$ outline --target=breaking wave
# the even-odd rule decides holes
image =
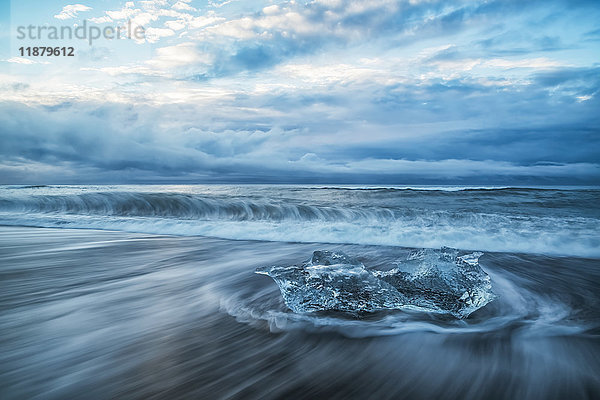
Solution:
[[[155,188],[145,186],[133,188],[113,187],[40,187],[25,189],[3,188],[0,192],[0,223],[7,225],[22,225],[120,230],[149,233],[183,235],[202,235],[231,239],[388,245],[411,247],[438,248],[444,246],[472,250],[522,252],[590,257],[600,257],[600,219],[598,208],[599,190],[567,191],[511,188],[446,191],[406,189],[364,189],[272,187],[203,187],[193,190]]]

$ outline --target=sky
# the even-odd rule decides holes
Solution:
[[[277,183],[600,185],[600,4],[597,0],[465,1],[406,0],[218,1],[174,0],[114,1],[0,0],[0,184],[117,183]],[[48,37],[49,28],[114,28],[128,25],[144,29],[142,37],[85,39]],[[29,57],[18,49],[38,46],[73,47],[75,56]],[[34,35],[18,36],[31,25]]]

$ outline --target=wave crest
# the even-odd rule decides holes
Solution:
[[[462,192],[425,192],[380,193],[371,191],[347,192],[337,190],[273,188],[239,191],[233,194],[206,190],[202,193],[187,193],[81,190],[58,188],[0,191],[0,224],[103,229],[163,234],[212,236],[230,239],[251,239],[281,241],[343,243],[435,248],[444,246],[481,251],[502,251],[600,257],[600,219],[589,205],[597,196],[596,191],[555,195],[542,192],[505,195],[506,191],[468,193]]]

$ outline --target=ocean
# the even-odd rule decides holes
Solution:
[[[4,186],[0,186],[0,395],[2,399],[127,398],[193,398],[286,399],[290,398],[465,399],[591,399],[600,397],[600,189],[576,187],[519,188],[507,187],[400,187],[277,185],[168,185]],[[417,249],[439,249],[444,247],[482,253],[478,263],[489,277],[495,298],[464,318],[424,310],[393,309],[355,314],[330,310],[294,314],[285,303],[278,285],[268,276],[254,273],[259,267],[299,265],[317,251],[344,252],[372,271],[388,271]]]

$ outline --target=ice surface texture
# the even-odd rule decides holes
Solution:
[[[474,311],[484,306],[494,299],[489,276],[479,266],[478,260],[482,253],[461,254],[457,249],[444,248],[440,250],[422,249],[410,253],[406,260],[398,261],[395,268],[388,271],[370,271],[360,262],[340,252],[315,251],[309,260],[300,265],[263,267],[256,270],[257,273],[270,276],[278,285],[286,305],[293,311],[299,313],[326,310],[333,310],[349,312],[366,312],[390,309],[415,309],[432,312],[451,314],[458,318],[465,318]]]

